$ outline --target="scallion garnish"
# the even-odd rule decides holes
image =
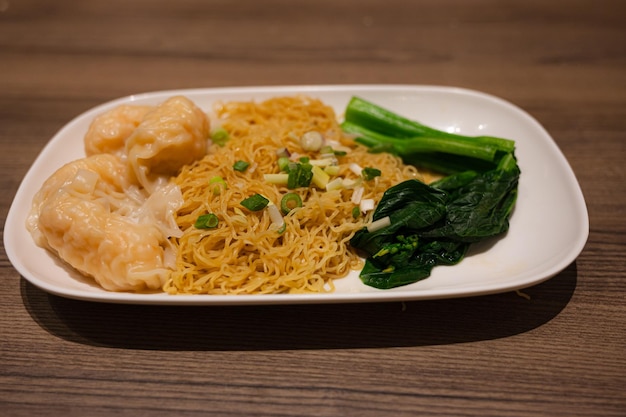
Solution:
[[[220,146],[224,146],[229,139],[229,135],[228,131],[221,127],[217,127],[211,134],[211,141]]]
[[[391,220],[389,216],[384,217],[374,221],[368,225],[366,227],[368,232],[373,233],[379,230],[389,226],[391,225]]]
[[[333,146],[326,145],[321,148],[319,152],[323,155],[343,156],[347,155],[347,152],[342,150],[336,150],[331,147]]]
[[[359,207],[362,213],[365,213],[369,211],[374,210],[375,206],[375,203],[373,199],[362,199],[359,204]]]
[[[268,213],[273,226],[281,233],[285,230],[285,226],[286,224],[280,211],[276,205],[270,203],[267,207]]]
[[[288,214],[292,210],[296,208],[302,207],[302,199],[298,194],[294,193],[287,193],[282,197],[280,206],[281,210],[284,214]]]
[[[209,180],[209,184],[213,187],[213,191],[212,189],[214,195],[220,195],[222,190],[227,188],[227,185],[223,178],[219,176],[214,176]]]
[[[287,187],[290,189],[294,189],[300,187],[308,187],[310,184],[313,177],[312,169],[312,165],[307,163],[305,164],[296,163],[294,164],[289,164],[288,169],[288,182]]]
[[[316,131],[309,131],[304,133],[300,139],[301,147],[306,151],[319,151],[324,144],[324,137],[320,132]]]
[[[208,213],[198,217],[194,225],[195,228],[200,229],[205,229],[214,228],[218,226],[219,220],[217,216],[212,213]]]
[[[263,176],[265,181],[272,184],[280,186],[286,186],[288,182],[288,174],[286,173],[277,173],[273,174],[264,174]]]
[[[381,170],[374,168],[369,167],[365,167],[364,169],[363,167],[361,174],[363,178],[367,181],[369,181],[376,177],[381,175]]]
[[[245,199],[240,202],[241,205],[249,210],[253,211],[257,211],[261,210],[266,207],[269,203],[269,199],[268,199],[262,195],[257,193]]]
[[[239,160],[234,163],[233,168],[236,171],[240,172],[244,172],[250,165],[250,163],[242,160]]]
[[[358,164],[353,162],[349,164],[349,168],[354,174],[358,176],[362,176],[362,174],[363,168]]]
[[[290,161],[288,157],[284,156],[278,158],[278,166],[280,171],[286,171],[288,168]]]

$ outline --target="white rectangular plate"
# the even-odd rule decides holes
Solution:
[[[539,123],[523,110],[501,99],[475,91],[447,87],[400,85],[338,85],[334,86],[302,86],[196,89],[155,92],[125,97],[103,104],[84,113],[67,124],[49,141],[28,172],[20,186],[10,209],[4,231],[4,244],[10,260],[19,273],[33,284],[50,293],[74,299],[118,303],[198,305],[366,302],[435,299],[480,295],[521,289],[547,280],[567,267],[582,251],[588,236],[588,215],[582,192],[568,163],[551,137]],[[217,100],[260,100],[272,97],[295,94],[305,94],[317,98],[334,107],[340,118],[351,96],[357,95],[403,115],[442,130],[469,135],[493,135],[515,140],[521,174],[517,204],[511,219],[510,230],[505,236],[473,247],[467,257],[458,265],[436,267],[430,278],[410,285],[389,290],[379,290],[361,284],[357,270],[345,278],[335,281],[336,291],[330,294],[284,295],[238,295],[234,296],[145,294],[108,292],[66,267],[47,251],[35,245],[24,224],[33,197],[47,177],[65,163],[84,156],[83,137],[90,123],[96,115],[121,104],[158,104],[173,95],[185,95],[207,111]]]

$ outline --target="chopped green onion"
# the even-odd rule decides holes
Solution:
[[[354,219],[358,218],[361,214],[360,208],[358,206],[354,206],[352,210],[352,216]]]
[[[324,189],[328,183],[330,179],[330,178],[329,174],[324,171],[323,169],[318,166],[313,166],[312,169],[313,176],[311,181],[320,189]]]
[[[369,181],[376,177],[381,175],[381,170],[375,168],[367,167],[362,169],[362,174],[363,178],[367,181]]]
[[[362,176],[362,172],[363,168],[358,164],[353,162],[349,164],[349,168],[354,174],[358,176]]]
[[[324,167],[324,171],[331,176],[338,175],[340,171],[340,167],[337,165],[329,165]]]
[[[208,213],[198,217],[194,225],[195,228],[200,229],[205,229],[214,228],[218,226],[219,220],[216,215],[212,213]]]
[[[220,146],[224,146],[225,144],[229,139],[229,135],[228,131],[221,127],[217,127],[211,134],[211,141]]]
[[[288,214],[292,210],[296,208],[302,207],[302,199],[298,194],[294,193],[287,193],[282,197],[280,205],[281,206],[281,210],[284,214]]]
[[[241,205],[249,210],[253,211],[257,211],[261,210],[266,207],[269,203],[269,199],[268,199],[262,195],[257,193],[245,199],[240,202]]]
[[[214,186],[212,191],[214,195],[220,195],[222,190],[227,188],[227,185],[223,178],[219,176],[214,176],[209,180],[209,184]]]
[[[304,164],[309,163],[310,159],[309,157],[305,156],[299,158],[299,161]]]
[[[343,156],[347,155],[347,152],[343,150],[336,150],[332,148],[333,147],[327,145],[327,146],[322,147],[319,152],[322,155],[339,156]]]
[[[302,147],[305,151],[319,151],[324,144],[324,137],[320,132],[316,131],[309,131],[304,133],[300,139],[300,143]]]
[[[355,187],[354,186],[353,193],[351,198],[351,202],[355,204],[360,204],[360,203],[363,198],[363,194],[364,196],[365,188],[361,185],[359,185]]]
[[[315,166],[324,167],[329,166],[336,162],[337,161],[330,158],[323,158],[321,159],[312,159],[307,162],[313,166]]]
[[[275,227],[280,233],[284,232],[285,226],[285,222],[281,213],[277,206],[271,203],[267,207],[268,213],[273,227]]]
[[[249,167],[250,163],[242,160],[239,160],[234,163],[233,168],[234,170],[239,172],[243,172]]]
[[[352,189],[361,185],[363,180],[362,179],[362,178],[353,179],[347,178],[342,179],[342,184],[343,188],[348,189]]]
[[[373,233],[383,228],[387,227],[391,225],[391,220],[389,216],[387,216],[376,220],[371,223],[366,227],[368,232]]]
[[[283,156],[278,158],[278,166],[280,171],[286,171],[289,165],[290,161],[288,157],[287,156]]]
[[[375,206],[375,201],[372,199],[362,199],[359,204],[360,209],[363,213],[367,213],[369,211],[374,210]]]
[[[308,187],[313,177],[312,168],[311,164],[289,164],[288,169],[288,182],[287,187],[290,189],[294,189],[300,187]]]
[[[326,183],[326,191],[338,190],[343,188],[343,179],[339,177],[338,177]]]
[[[269,183],[280,186],[285,186],[288,184],[288,180],[289,176],[287,173],[279,173],[275,174],[264,174],[264,180]]]

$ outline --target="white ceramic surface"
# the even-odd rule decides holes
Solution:
[[[557,274],[573,262],[583,249],[588,236],[588,214],[582,193],[572,170],[552,138],[538,122],[521,109],[501,99],[475,91],[446,87],[402,85],[336,85],[332,86],[302,86],[195,89],[157,92],[135,95],[108,102],[86,112],[71,121],[52,138],[35,161],[20,186],[9,211],[4,231],[4,245],[10,260],[19,273],[33,284],[50,293],[74,299],[118,303],[197,305],[365,302],[431,299],[471,296],[516,290],[539,283]],[[90,123],[97,114],[123,103],[156,104],[173,95],[183,94],[208,111],[216,100],[259,100],[275,96],[301,94],[316,97],[333,106],[340,116],[351,96],[358,95],[396,112],[436,128],[468,135],[489,135],[505,137],[516,140],[516,153],[521,171],[518,200],[511,220],[509,233],[502,237],[473,247],[467,257],[459,265],[435,268],[431,277],[417,283],[389,290],[379,290],[363,285],[356,272],[335,282],[337,288],[335,293],[303,295],[173,296],[165,294],[140,294],[107,292],[64,265],[45,250],[35,245],[24,224],[33,197],[45,179],[64,163],[84,156],[82,139]]]

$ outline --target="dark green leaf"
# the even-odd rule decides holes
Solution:
[[[381,175],[381,170],[374,168],[369,167],[365,167],[362,171],[362,177],[367,181],[369,181]]]
[[[250,163],[242,160],[241,160],[234,162],[233,168],[234,170],[239,172],[243,172],[249,167]]]
[[[255,194],[243,200],[239,203],[244,207],[252,211],[258,211],[263,209],[269,204],[269,200],[261,194]]]

